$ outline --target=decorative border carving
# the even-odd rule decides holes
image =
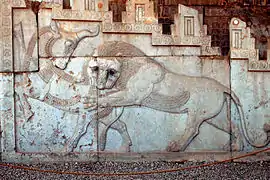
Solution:
[[[63,20],[72,20],[93,21],[97,21],[102,22],[102,33],[123,33],[148,34],[152,34],[152,45],[161,45],[194,46],[201,46],[202,50],[201,49],[202,55],[208,56],[215,55],[220,55],[220,51],[218,47],[211,47],[211,36],[207,36],[207,25],[197,26],[193,28],[200,28],[199,32],[199,36],[187,36],[181,37],[177,34],[180,32],[176,32],[172,35],[168,35],[162,34],[162,25],[154,21],[148,23],[140,22],[136,23],[112,22],[112,11],[107,11],[103,12],[83,10],[77,10],[63,9],[62,6],[56,5],[52,5],[52,19]],[[194,14],[196,10],[179,4],[180,9],[184,12],[177,12],[180,13],[187,13],[190,8],[190,13]],[[178,14],[175,18],[175,22],[178,22],[182,15]],[[198,16],[194,16],[197,23],[200,18],[198,14]],[[172,30],[176,31],[176,26],[174,25]]]
[[[1,33],[0,38],[2,42],[2,47],[0,55],[0,72],[12,72],[13,70],[13,60],[12,41],[12,7],[25,7],[25,2],[22,0],[13,0],[11,1],[7,0],[3,0],[0,4],[0,13],[1,11],[0,18],[0,31]]]
[[[158,33],[162,33],[162,28],[160,24],[152,24],[134,23],[103,23],[103,32],[113,32],[118,33],[116,32],[129,33],[151,33],[155,32]]]
[[[1,17],[2,21],[1,25],[2,39],[1,37],[2,43],[2,58],[1,62],[0,71],[5,72],[9,72],[13,71],[13,67],[12,65],[13,61],[12,56],[12,12],[12,8],[9,3],[8,1],[3,1],[5,2],[1,3]]]
[[[156,35],[153,35],[152,38],[152,45],[174,45],[175,43],[171,35],[165,35],[160,34]]]
[[[63,9],[62,6],[58,5],[54,5],[53,7],[52,5],[52,19],[63,20],[76,20],[89,21],[112,22],[112,13],[111,11],[103,12],[94,11],[84,10],[77,10]]]

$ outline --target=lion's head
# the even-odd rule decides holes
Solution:
[[[93,79],[92,82],[95,78],[96,82],[96,87],[101,90],[104,89],[109,89],[113,88],[113,87],[120,76],[121,67],[121,63],[115,58],[93,58],[89,61],[88,65],[87,72],[90,78],[91,77]]]

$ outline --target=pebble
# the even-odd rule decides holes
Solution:
[[[79,175],[59,174],[39,172],[22,170],[23,169],[14,169],[7,167],[0,166],[0,180],[27,180],[31,179],[48,180],[80,180],[89,179],[93,180],[97,179],[120,180],[141,180],[145,179],[148,180],[171,179],[173,180],[178,179],[191,180],[195,179],[202,180],[209,180],[207,179],[216,180],[233,180],[239,179],[252,180],[270,180],[270,161],[261,161],[257,162],[235,163],[228,163],[218,164],[213,166],[205,167],[182,171],[167,173],[162,173],[146,175],[122,176],[91,176]],[[199,162],[186,162],[184,163],[174,162],[111,162],[86,162],[52,163],[19,164],[14,164],[10,163],[8,164],[23,166],[38,168],[45,170],[56,170],[62,172],[78,172],[107,173],[132,172],[137,171],[137,172],[158,170],[171,169],[199,165],[204,164]]]

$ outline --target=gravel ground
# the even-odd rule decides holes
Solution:
[[[145,175],[111,177],[103,177],[75,175],[67,175],[48,173],[29,171],[18,169],[14,169],[7,167],[0,167],[0,180],[30,180],[52,180],[65,179],[69,180],[98,179],[124,179],[129,180],[134,179],[138,180],[145,179],[149,180],[166,179],[201,179],[212,180],[216,179],[223,180],[227,179],[234,180],[240,179],[245,180],[249,179],[254,180],[270,180],[270,161],[268,162],[238,163],[226,163],[207,167],[199,168],[171,173],[168,173]],[[9,164],[12,165],[23,165],[28,167],[41,168],[39,169],[49,170],[85,172],[93,172],[97,173],[108,172],[126,172],[143,171],[158,170],[176,168],[185,167],[203,164],[204,163],[184,162],[186,163],[166,162],[134,162],[130,163],[110,162],[84,163],[72,162],[74,163],[57,163],[23,164]]]

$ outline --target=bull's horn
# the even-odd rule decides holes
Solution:
[[[95,30],[90,29],[92,30],[83,30],[76,33],[77,37],[80,39],[82,39],[88,37],[94,37],[98,35],[100,31],[100,27],[98,24],[96,28],[95,29]]]

